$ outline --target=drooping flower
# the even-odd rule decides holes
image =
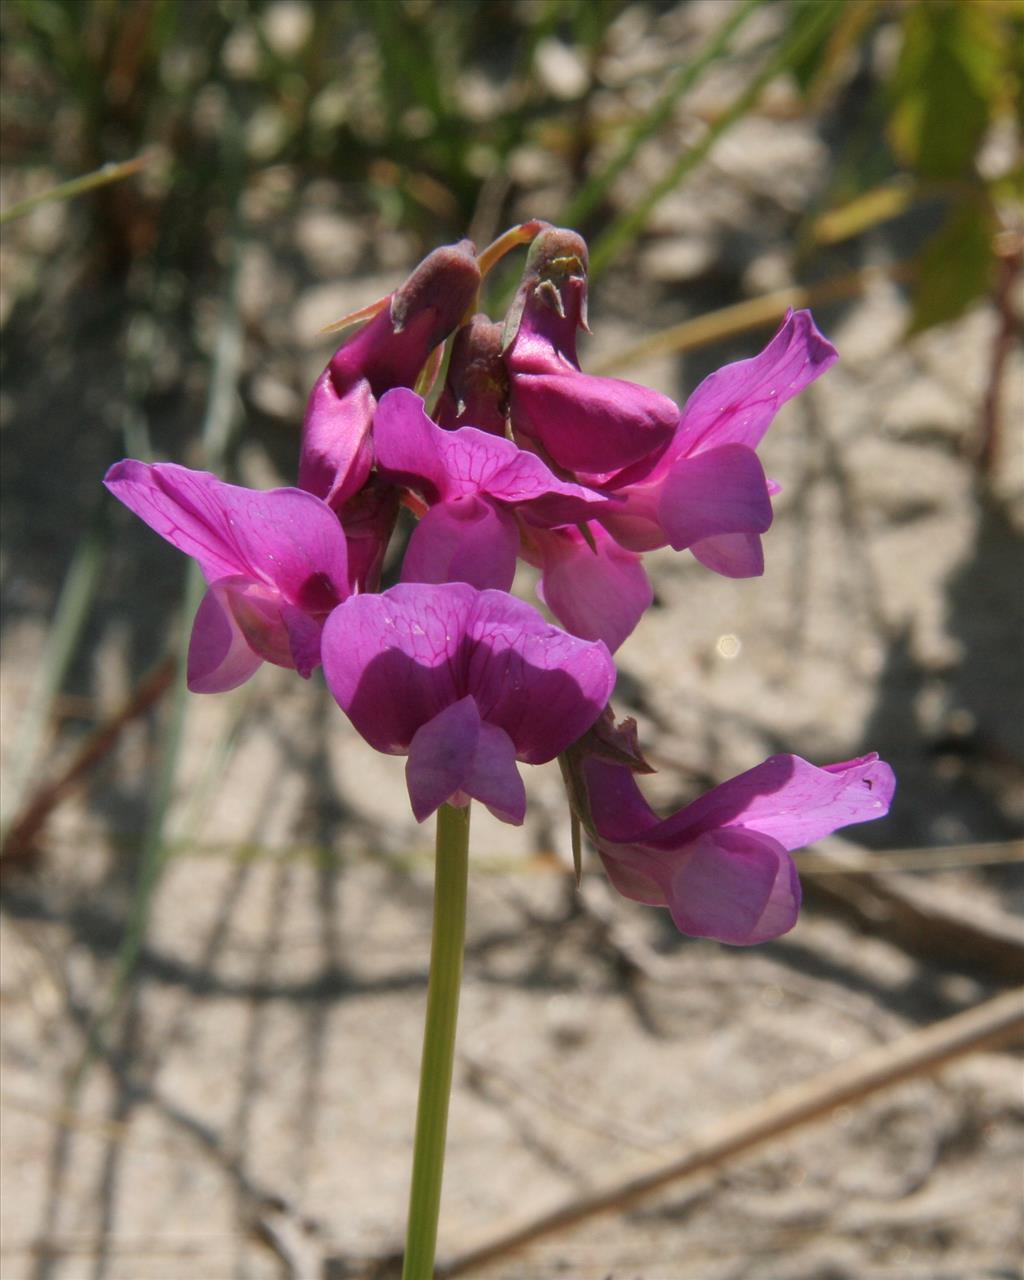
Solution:
[[[606,646],[573,637],[546,622],[531,606],[497,590],[478,591],[462,582],[434,585],[409,583],[377,595],[354,596],[338,607],[327,621],[322,644],[324,671],[331,693],[363,737],[380,752],[408,756],[406,775],[413,814],[421,822],[445,802],[459,806],[477,798],[502,820],[519,825],[525,816],[525,791],[515,761],[536,764],[548,762],[584,733],[605,707],[616,676]]]
[[[317,495],[337,510],[364,485],[373,463],[369,439],[377,399],[391,387],[413,386],[430,353],[457,326],[479,287],[480,273],[472,243],[466,240],[436,249],[419,264],[402,286],[388,297],[364,327],[338,349],[313,388],[306,408],[299,465],[299,486]]]
[[[294,487],[258,492],[225,483],[208,473],[193,471],[174,464],[151,464],[126,459],[110,468],[103,483],[118,499],[172,545],[196,559],[209,585],[195,617],[187,659],[188,687],[195,692],[222,692],[246,681],[264,661],[294,669],[307,678],[320,662],[320,638],[325,620],[350,591],[346,539],[336,516],[322,500]]]
[[[638,552],[669,545],[678,550],[688,549],[707,567],[732,578],[762,574],[764,565],[760,536],[772,524],[771,487],[755,451],[780,406],[804,389],[835,362],[838,353],[817,329],[809,311],[790,312],[771,342],[755,357],[726,366],[708,376],[687,401],[672,440],[647,473],[608,486],[623,503],[609,509],[603,523],[621,544]]]
[[[509,589],[512,585],[520,542],[519,523],[540,528],[588,519],[609,502],[607,498],[577,484],[558,479],[539,458],[518,448],[513,442],[468,426],[444,431],[427,416],[421,398],[409,390],[395,389],[383,396],[377,410],[374,427],[374,448],[378,474],[392,483],[413,491],[428,507],[414,530],[403,561],[402,580],[425,582],[463,581],[479,588]]]
[[[577,780],[582,782],[586,820],[612,884],[626,897],[644,903],[668,908],[676,926],[684,933],[741,945],[767,941],[788,931],[796,922],[801,896],[798,875],[789,853],[849,824],[877,819],[887,814],[895,786],[891,768],[872,754],[850,761],[817,767],[794,755],[778,755],[715,788],[666,819],[659,819],[642,796],[630,768],[593,755],[578,766]]]
[[[508,372],[510,421],[516,438],[586,484],[608,485],[629,468],[650,463],[669,442],[678,425],[679,411],[672,401],[654,390],[617,379],[582,373],[576,354],[576,330],[586,325],[587,252],[584,240],[574,232],[549,227],[538,235],[531,246],[523,281],[507,322],[505,362]]]

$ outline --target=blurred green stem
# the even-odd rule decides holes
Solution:
[[[59,596],[54,617],[33,686],[25,716],[17,735],[18,749],[4,797],[3,817],[0,821],[4,834],[16,819],[26,784],[38,767],[40,748],[49,725],[53,705],[75,653],[105,564],[110,540],[109,505],[101,499],[95,507],[84,535],[78,544]]]
[[[406,1245],[402,1280],[429,1280],[433,1275],[441,1192],[465,934],[470,807],[455,808],[446,804],[437,813],[435,888],[431,953]]]
[[[122,180],[140,171],[150,161],[150,154],[143,154],[125,162],[105,164],[96,170],[16,203],[0,213],[0,225],[24,216],[43,204],[70,199],[96,188]]]

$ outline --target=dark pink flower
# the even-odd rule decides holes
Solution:
[[[381,398],[374,422],[374,447],[378,473],[388,481],[413,491],[429,508],[414,531],[403,561],[402,580],[425,582],[463,581],[480,588],[510,589],[513,581],[520,540],[518,521],[541,528],[589,518],[610,501],[601,494],[555,476],[539,458],[518,448],[514,443],[470,426],[444,431],[426,415],[421,398],[406,389],[394,389]]]
[[[305,415],[299,467],[299,485],[338,509],[362,487],[373,463],[369,435],[377,399],[391,387],[412,386],[433,349],[455,328],[469,306],[480,284],[480,274],[472,243],[466,240],[431,252],[363,327],[338,349],[311,392]]]
[[[188,686],[195,692],[221,692],[242,684],[265,661],[295,669],[306,678],[320,662],[320,634],[329,612],[350,593],[346,541],[336,515],[319,499],[299,489],[286,488],[261,492],[226,484],[209,473],[192,471],[174,464],[148,464],[126,459],[110,468],[104,482],[112,494],[175,547],[196,559],[209,585],[194,622],[187,662]]]
[[[667,907],[677,927],[684,933],[742,945],[773,939],[794,927],[800,904],[800,885],[790,852],[847,825],[877,819],[887,814],[895,785],[890,767],[873,755],[819,768],[794,755],[779,755],[717,787],[668,818],[660,820],[645,801],[629,768],[594,757],[582,761],[582,776],[589,808],[588,822],[610,880],[624,896],[646,904]]]
[[[532,607],[498,590],[478,591],[462,582],[438,585],[401,584],[379,595],[353,596],[334,611],[325,626],[322,647],[325,674],[331,693],[363,737],[381,752],[408,756],[406,777],[414,815],[421,822],[445,802],[461,805],[476,797],[504,821],[521,824],[525,813],[525,792],[515,761],[536,764],[551,760],[589,728],[606,705],[616,675],[606,646],[575,638],[547,623]]]
[[[729,577],[757,576],[764,571],[760,537],[772,522],[771,489],[755,451],[779,408],[833,365],[838,353],[816,328],[809,311],[790,312],[773,339],[758,356],[726,366],[705,378],[687,402],[672,440],[650,469],[630,482],[621,477],[608,488],[624,501],[601,520],[621,544],[639,552],[670,544],[676,550],[690,549],[704,565]]]

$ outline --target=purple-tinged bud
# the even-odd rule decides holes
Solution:
[[[576,232],[553,228],[541,232],[531,246],[522,285],[506,321],[505,365],[508,371],[510,420],[514,436],[587,484],[601,486],[614,482],[626,469],[653,462],[674,435],[680,416],[674,402],[650,389],[616,379],[582,374],[576,356],[575,332],[586,325],[587,245]]]
[[[337,510],[357,492],[367,479],[372,461],[369,438],[377,398],[393,387],[412,387],[432,350],[456,327],[472,302],[481,281],[473,244],[465,239],[454,246],[444,246],[431,252],[391,296],[388,304],[335,353],[312,391],[305,416],[299,466],[299,486],[323,498]]]
[[[540,232],[531,244],[522,281],[505,321],[504,344],[507,349],[515,346],[520,366],[528,367],[531,352],[535,346],[543,364],[546,357],[545,348],[553,347],[576,367],[576,331],[580,328],[587,329],[588,250],[584,239],[573,230],[551,227]]]
[[[449,429],[471,426],[499,436],[505,436],[508,398],[508,379],[502,356],[503,338],[502,326],[482,314],[477,314],[454,335],[445,387],[438,405],[437,420],[440,426]]]

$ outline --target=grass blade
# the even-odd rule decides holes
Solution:
[[[799,11],[786,37],[775,54],[753,78],[747,87],[709,128],[704,138],[695,146],[681,154],[665,176],[650,189],[645,196],[614,220],[593,246],[590,259],[590,272],[592,277],[604,269],[641,230],[654,209],[685,177],[702,163],[718,139],[756,104],[769,82],[786,69],[799,63],[841,11],[839,0],[821,0],[818,4]]]
[[[150,153],[145,153],[128,161],[117,163],[108,163],[90,173],[68,181],[14,204],[0,213],[0,226],[24,216],[45,204],[71,199],[94,189],[120,181],[138,172],[148,164],[152,157]]]
[[[109,505],[104,494],[95,507],[83,538],[77,546],[59,595],[53,623],[47,636],[44,652],[17,736],[18,750],[5,790],[4,835],[18,812],[26,784],[37,765],[41,746],[51,719],[52,709],[78,645],[106,560],[110,540]]]
[[[736,32],[763,0],[744,0],[729,15],[726,20],[692,61],[681,67],[651,111],[635,124],[615,155],[601,172],[593,176],[568,206],[563,221],[570,226],[580,223],[593,211],[613,183],[633,159],[642,144],[668,120],[680,98],[694,86],[707,68],[723,56]]]
[[[601,375],[620,372],[667,354],[679,354],[779,322],[789,310],[821,305],[855,296],[864,291],[874,282],[882,279],[903,283],[914,276],[914,264],[902,263],[887,269],[870,267],[847,273],[813,286],[794,286],[733,304],[685,321],[653,334],[593,365],[590,372]]]

